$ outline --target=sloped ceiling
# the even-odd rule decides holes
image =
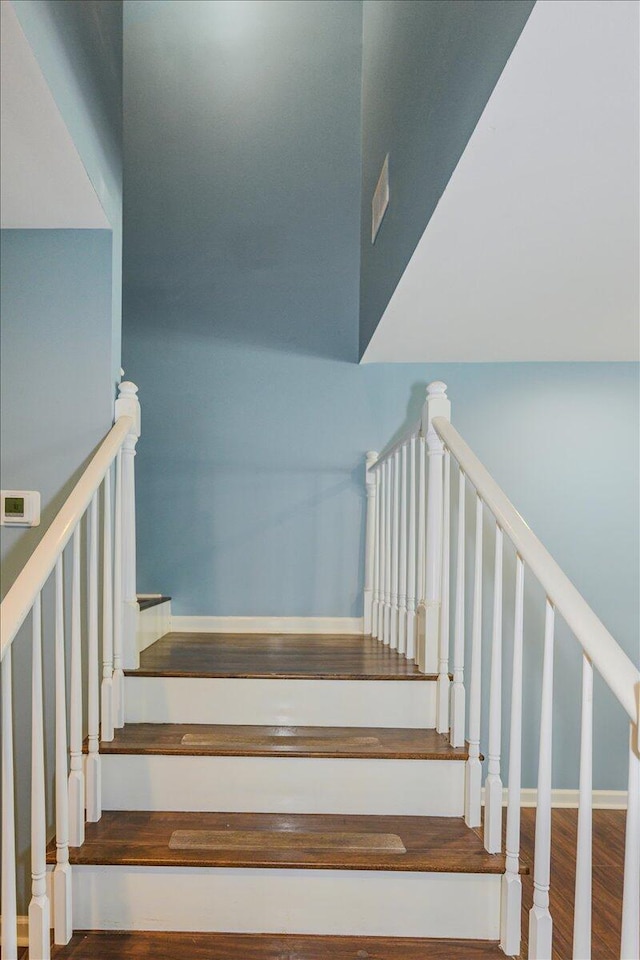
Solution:
[[[0,141],[1,195],[1,228],[85,228],[110,229],[110,225],[72,139],[11,4],[4,0],[0,3],[1,29],[1,103],[2,125]]]
[[[589,0],[538,0],[473,134],[364,354],[363,361],[561,361],[630,360],[638,358],[638,3],[634,0]]]

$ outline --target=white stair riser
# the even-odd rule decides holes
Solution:
[[[138,810],[282,812],[388,815],[463,816],[465,763],[449,760],[427,761],[407,760],[173,756],[135,755],[102,755],[103,810]]]
[[[288,933],[455,938],[499,939],[500,876],[483,874],[421,873],[363,871],[112,866],[82,866],[73,868],[74,925],[78,929],[116,929]]]
[[[154,677],[130,677],[126,678],[125,703],[126,722],[286,725],[407,727],[434,728],[436,716],[436,683],[431,681],[382,681],[262,679]]]

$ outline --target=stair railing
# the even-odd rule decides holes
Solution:
[[[0,639],[2,718],[2,958],[16,960],[18,949],[17,916],[14,758],[14,719],[12,707],[12,644],[31,613],[32,670],[31,751],[31,899],[28,911],[29,957],[47,960],[50,955],[50,926],[57,944],[68,944],[72,934],[72,882],[68,848],[83,844],[85,821],[96,822],[101,818],[100,740],[113,740],[115,728],[124,726],[124,666],[135,665],[136,624],[134,455],[140,432],[140,408],[134,383],[122,382],[115,405],[115,423],[0,605]],[[55,811],[56,863],[52,879],[54,915],[52,924],[46,876],[46,848],[47,842],[42,651],[43,621],[42,591],[53,574],[54,586],[53,630],[55,653]],[[86,670],[88,753],[83,764],[83,647],[87,656]],[[62,553],[71,541],[71,584]],[[65,595],[70,585],[70,630],[65,626]],[[66,689],[66,649],[70,647],[70,690]],[[87,591],[82,590],[81,569],[86,559]],[[83,527],[87,534],[87,557],[82,549]],[[115,471],[115,503],[112,503],[112,480]]]
[[[573,950],[574,960],[591,958],[592,870],[592,769],[593,671],[600,673],[629,719],[628,777],[621,949],[621,960],[640,958],[640,755],[638,741],[640,701],[640,672],[584,600],[450,422],[450,408],[443,382],[430,383],[421,421],[383,453],[367,455],[367,523],[365,581],[365,630],[418,664],[423,672],[437,675],[436,729],[449,735],[452,746],[468,745],[465,785],[465,820],[469,827],[481,826],[482,782],[481,746],[482,668],[483,528],[487,514],[495,532],[489,692],[488,761],[485,783],[484,842],[488,853],[502,852],[503,786],[501,776],[503,626],[503,558],[505,537],[514,547],[516,556],[506,836],[506,864],[502,882],[501,947],[508,956],[519,956],[521,939],[520,833],[525,571],[543,587],[545,610],[534,867],[534,903],[529,915],[529,960],[551,960],[553,927],[549,906],[552,802],[553,656],[556,613],[563,618],[583,651],[578,827]],[[470,634],[471,656],[465,687],[467,486],[475,500],[473,585]],[[451,546],[451,488],[457,489],[457,547],[453,571]],[[452,683],[449,679],[449,638],[453,631]]]

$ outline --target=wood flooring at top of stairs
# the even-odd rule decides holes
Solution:
[[[401,938],[209,933],[125,932],[78,931],[67,946],[53,948],[51,960],[491,960],[504,956],[497,944],[470,940],[432,940]]]
[[[253,634],[242,635],[202,633],[169,633],[141,652],[139,669],[125,671],[130,676],[156,676],[230,678],[329,679],[362,680],[436,680],[437,675],[421,673],[415,663],[371,637],[323,635]]]
[[[425,760],[465,760],[468,756],[468,747],[452,748],[447,737],[432,729],[360,727],[315,727],[236,725],[221,724],[131,723],[116,731],[113,741],[100,743],[101,754],[197,756],[293,757]]]
[[[380,815],[295,814],[192,812],[104,811],[100,821],[86,824],[84,845],[69,850],[71,864],[264,868],[294,868],[298,869],[433,872],[479,874],[498,874],[504,872],[504,856],[487,854],[480,837],[459,818]],[[47,862],[56,863],[55,837],[48,846]]]

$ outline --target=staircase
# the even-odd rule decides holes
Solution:
[[[139,669],[125,671],[126,724],[109,743],[102,743],[102,818],[87,825],[83,846],[71,849],[75,927],[95,931],[185,931],[171,940],[171,957],[194,957],[191,931],[197,931],[202,956],[246,957],[497,957],[500,887],[505,857],[487,854],[480,836],[463,822],[466,748],[454,748],[427,723],[433,719],[436,677],[424,674],[396,652],[368,638],[348,636],[236,636],[170,633],[142,652]],[[73,957],[80,941],[86,956],[102,956],[100,950],[123,950],[108,956],[157,957],[159,938],[146,932],[121,940],[110,934],[76,935],[68,946],[55,948],[53,957]],[[54,841],[48,849],[48,863],[56,864]]]
[[[525,939],[530,960],[556,959],[550,892],[555,614],[563,618],[582,654],[580,772],[573,931],[561,931],[576,960],[591,958],[594,671],[609,686],[627,726],[628,781],[624,859],[619,956],[624,960],[640,957],[640,673],[533,533],[451,423],[445,384],[430,383],[420,421],[381,454],[367,454],[364,608],[358,634],[171,632],[167,598],[137,600],[134,459],[141,426],[136,386],[121,383],[113,427],[2,602],[0,650],[2,701],[2,959],[16,960],[27,941],[29,960],[182,960],[367,960],[428,960],[519,955]],[[520,845],[523,726],[525,620],[532,609],[541,659],[535,834],[528,936],[522,937],[523,875],[530,871]],[[28,746],[16,720],[12,698],[30,696],[13,681],[13,645],[31,643],[31,726]],[[20,914],[19,886],[26,828],[31,879],[28,917]],[[14,738],[22,773],[31,765],[30,810],[17,803]],[[491,629],[483,621],[483,598],[492,591]],[[508,740],[508,774],[503,788],[503,727]],[[511,653],[510,676],[503,676],[504,647]],[[543,593],[527,597],[525,576]],[[503,688],[509,689],[509,717],[503,717]],[[484,559],[488,540],[494,557],[488,571]]]

